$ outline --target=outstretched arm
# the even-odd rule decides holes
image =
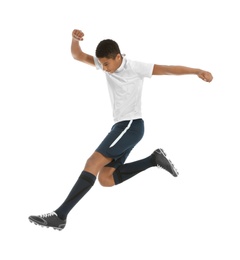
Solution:
[[[84,34],[81,30],[76,30],[75,28],[72,33],[72,38],[71,51],[73,58],[77,60],[85,63],[89,65],[95,66],[94,60],[93,56],[90,55],[83,52],[80,46],[79,42],[83,40]]]
[[[199,69],[182,66],[173,66],[159,65],[155,64],[153,70],[152,75],[181,75],[194,74],[196,75],[203,80],[207,82],[211,82],[213,78],[212,74],[210,72]]]

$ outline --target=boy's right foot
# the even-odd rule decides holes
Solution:
[[[29,221],[34,223],[34,224],[47,227],[51,227],[60,231],[61,230],[65,227],[66,223],[66,220],[64,220],[60,219],[56,213],[54,212],[50,213],[36,216],[31,216],[29,217]]]
[[[162,168],[169,172],[170,173],[175,177],[176,177],[180,174],[178,172],[171,161],[168,158],[167,160],[166,153],[162,150],[164,149],[158,149],[154,151],[152,155],[154,156],[155,162],[157,166]]]

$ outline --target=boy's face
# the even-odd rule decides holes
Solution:
[[[122,56],[120,54],[116,54],[118,55],[113,59],[113,58],[108,59],[110,58],[98,58],[99,62],[102,64],[103,70],[109,73],[114,73],[120,66],[122,62]]]

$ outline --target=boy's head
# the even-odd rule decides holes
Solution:
[[[116,71],[119,67],[121,65],[122,59],[121,53],[118,45],[115,41],[108,39],[101,41],[98,45],[95,52],[96,56],[102,65],[104,70],[110,73],[112,73]]]
[[[96,57],[98,58],[102,58],[115,59],[117,55],[121,53],[118,45],[115,41],[108,39],[101,41],[98,45],[96,49]]]

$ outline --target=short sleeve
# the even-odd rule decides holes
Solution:
[[[94,64],[95,62],[96,69],[102,69],[102,65],[101,64],[97,58],[97,57],[94,56],[93,59],[94,57]]]
[[[142,77],[146,77],[151,78],[153,70],[154,64],[141,62],[136,61],[132,61],[132,68],[138,75]]]

